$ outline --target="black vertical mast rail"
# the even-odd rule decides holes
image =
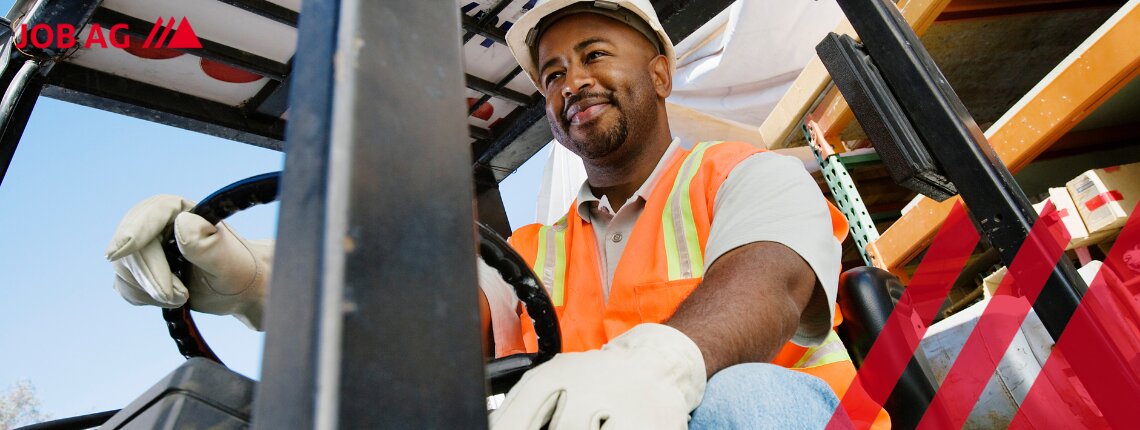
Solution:
[[[848,36],[829,35],[817,48],[836,85],[851,104],[853,111],[886,161],[905,166],[900,169],[912,178],[921,176],[926,183],[909,184],[912,188],[937,199],[956,189],[980,232],[1006,266],[1011,266],[1017,254],[1027,252],[1043,255],[1042,244],[1025,240],[1037,216],[1022,191],[894,4],[884,0],[837,0],[862,42],[861,47]],[[1067,257],[1062,257],[1052,270],[1032,307],[1054,340],[1060,340],[1088,288]],[[1077,377],[1086,383],[1105,374],[1116,375],[1113,392],[1100,391],[1092,394],[1095,400],[1140,389],[1140,377],[1112,344],[1102,318],[1080,324],[1085,345],[1099,352],[1097,365],[1072,368]]]
[[[287,142],[279,236],[269,308],[263,380],[255,403],[255,428],[408,428],[423,429],[486,428],[487,422],[476,282],[471,153],[454,146],[467,138],[459,11],[451,0],[385,2],[368,0],[305,0],[300,26],[301,38],[293,77],[304,84],[293,87]]]
[[[915,34],[892,3],[882,0],[838,0],[839,4],[860,37],[864,48],[931,155],[957,189],[984,237],[998,252],[1003,264],[1010,265],[1037,218],[1026,197]],[[1071,262],[1062,258],[1052,272],[1033,307],[1054,339],[1058,339],[1078,305],[1086,287]]]
[[[288,92],[288,104],[293,107],[286,127],[285,164],[282,176],[278,227],[274,258],[274,272],[267,301],[265,319],[266,332],[263,353],[261,382],[257,386],[252,417],[254,430],[315,428],[320,308],[322,294],[320,285],[327,261],[324,249],[332,116],[334,63],[332,59],[336,52],[337,28],[340,2],[336,0],[307,0],[302,4],[297,51],[290,79],[305,83]]]

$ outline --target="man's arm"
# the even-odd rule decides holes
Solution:
[[[489,302],[484,291],[479,288],[479,297],[481,326],[484,354],[484,358],[494,358],[494,336],[492,328],[492,320]]]
[[[489,358],[500,357],[523,351],[518,349],[522,344],[521,324],[519,314],[520,303],[513,289],[501,276],[496,269],[491,267],[480,257],[477,262],[481,313],[482,317],[482,328],[484,336],[485,355]]]
[[[729,251],[714,262],[701,283],[666,323],[682,332],[694,341],[702,352],[708,377],[727,367],[744,362],[770,362],[795,333],[802,313],[814,293],[823,293],[815,288],[816,278],[810,266],[795,252],[786,246],[775,242],[754,242]]]
[[[705,250],[706,276],[667,323],[690,337],[702,351],[708,376],[726,367],[743,362],[771,362],[789,339],[805,347],[821,342],[830,330],[840,261],[840,245],[834,238],[831,215],[820,189],[798,159],[762,152],[745,159],[732,170],[717,193],[712,224]]]

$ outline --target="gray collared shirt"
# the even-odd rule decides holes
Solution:
[[[606,300],[608,299],[615,270],[634,226],[645,205],[647,200],[667,166],[667,161],[677,152],[679,145],[679,138],[674,138],[647,179],[624,204],[619,203],[616,212],[607,197],[603,195],[600,199],[594,195],[587,182],[583,183],[576,198],[578,215],[593,226],[600,258],[600,273],[604,274],[603,279],[603,293]]]

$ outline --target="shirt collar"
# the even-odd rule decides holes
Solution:
[[[659,181],[661,176],[667,168],[667,164],[680,145],[680,138],[674,137],[649,176],[625,204],[628,204],[638,199],[647,200]],[[609,207],[611,212],[615,212],[605,196],[600,198],[594,195],[586,180],[581,186],[577,198],[577,210],[580,217],[585,220],[590,220],[590,210],[595,207]]]

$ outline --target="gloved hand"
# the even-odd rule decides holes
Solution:
[[[647,323],[636,326],[604,346],[601,350],[562,354],[526,373],[506,397],[502,406],[491,415],[491,428],[496,429],[538,429],[548,422],[550,430],[602,429],[686,429],[688,424],[689,413],[699,405],[705,389],[706,377],[702,353],[694,342],[681,332],[669,326]]]
[[[136,305],[153,305],[169,308],[181,306],[189,300],[191,310],[220,315],[232,315],[251,328],[261,330],[265,294],[271,270],[273,241],[248,241],[238,236],[224,223],[214,226],[199,216],[186,212],[195,204],[178,196],[158,195],[141,202],[131,209],[120,223],[105,253],[116,273],[114,288],[129,302]],[[172,225],[180,252],[190,264],[188,286],[172,274],[161,245],[163,231]]]

